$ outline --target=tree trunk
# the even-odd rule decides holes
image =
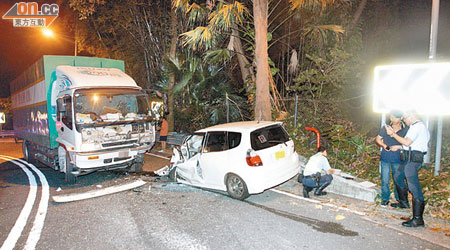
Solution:
[[[256,86],[255,109],[255,120],[262,120],[271,121],[271,109],[269,85],[269,77],[268,54],[267,28],[268,6],[268,0],[253,0],[253,8],[255,32],[255,51],[256,73]]]
[[[232,48],[236,55],[238,60],[238,62],[240,69],[243,82],[247,90],[249,90],[251,86],[249,85],[255,82],[255,78],[254,73],[249,61],[248,60],[245,56],[242,46],[242,43],[237,29],[233,29],[232,32],[231,36],[232,36],[231,40],[233,41]]]
[[[174,131],[174,95],[173,90],[175,83],[175,73],[171,72],[169,76],[168,89],[168,110],[169,112],[167,120],[168,122],[169,131]],[[178,36],[177,27],[176,28],[177,23],[177,19],[176,12],[174,8],[172,8],[171,13],[171,22],[170,26],[171,42],[170,51],[169,53],[170,57],[175,58],[176,54],[176,48]]]
[[[367,1],[368,0],[361,0],[358,7],[356,11],[353,19],[350,24],[348,29],[347,34],[351,33],[351,32],[354,28],[360,17],[366,5]]]

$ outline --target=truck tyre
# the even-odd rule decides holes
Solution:
[[[68,153],[69,152],[66,152],[65,161],[65,181],[70,184],[72,184],[76,182],[76,176],[72,173],[74,165],[70,162],[70,157]]]
[[[227,191],[231,197],[235,199],[242,200],[246,199],[249,195],[248,190],[246,184],[241,177],[238,176],[234,174],[229,174],[229,175],[226,180],[226,185]]]
[[[28,142],[27,144],[27,141],[23,140],[22,144],[22,148],[24,157],[25,160],[30,163],[33,164],[35,163],[35,160],[33,156],[33,152],[30,150],[30,146]]]

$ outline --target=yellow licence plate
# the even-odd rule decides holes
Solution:
[[[283,150],[281,151],[279,151],[275,153],[275,157],[277,161],[278,160],[284,158],[285,158],[285,151]]]

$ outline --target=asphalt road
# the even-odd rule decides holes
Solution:
[[[45,213],[37,211],[43,193],[38,176],[33,172],[38,184],[35,198],[28,218],[15,243],[15,249],[23,249],[37,231],[33,229],[37,217],[45,215],[45,219],[36,244],[36,249],[445,249],[440,246],[363,219],[360,215],[323,206],[290,197],[270,190],[258,195],[253,195],[243,202],[231,199],[224,193],[199,189],[171,182],[145,174],[141,175],[128,175],[123,173],[105,172],[96,173],[82,177],[76,185],[65,185],[63,175],[46,167],[37,167],[45,176],[49,185],[50,196]],[[0,245],[4,243],[16,226],[30,192],[30,185],[26,173],[18,166],[9,161],[2,160],[0,164]],[[51,200],[51,196],[55,195],[81,192],[98,189],[130,181],[140,179],[148,182],[144,186],[132,190],[91,199],[68,203],[56,203]],[[0,154],[20,157],[20,145],[12,143],[0,143]]]

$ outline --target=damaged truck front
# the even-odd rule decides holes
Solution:
[[[77,176],[100,170],[124,169],[131,172],[142,172],[143,154],[153,146],[155,139],[155,128],[148,102],[147,96],[131,77],[124,73],[124,61],[97,58],[62,56],[44,56],[11,84],[14,122],[14,128],[19,139],[23,139],[23,148],[24,158],[33,164],[36,160],[64,173],[66,181],[70,183],[75,182]]]

